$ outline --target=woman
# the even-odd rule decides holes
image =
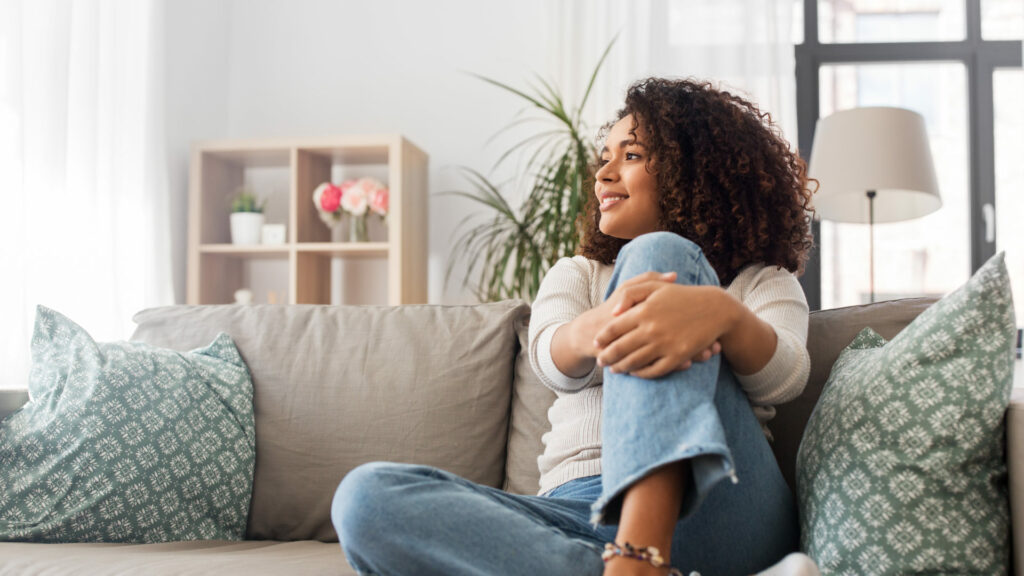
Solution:
[[[671,567],[708,574],[747,574],[764,569],[798,547],[796,508],[768,445],[764,425],[774,413],[772,406],[797,396],[806,382],[809,366],[806,349],[807,303],[796,279],[811,245],[808,218],[810,196],[803,163],[753,104],[700,82],[651,78],[632,85],[616,121],[606,130],[583,228],[581,255],[558,261],[544,278],[532,311],[529,352],[536,372],[559,396],[549,413],[553,429],[544,436],[540,496],[513,496],[429,467],[376,463],[360,467],[344,478],[335,500],[334,519],[345,554],[356,569],[367,574],[666,574]]]

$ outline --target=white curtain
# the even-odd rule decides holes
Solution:
[[[626,88],[632,81],[648,76],[695,77],[712,81],[724,88],[737,91],[756,102],[763,111],[769,112],[795,148],[796,132],[794,29],[802,13],[797,0],[553,0],[548,4],[548,44],[554,48],[554,77],[570,103],[578,103],[590,74],[607,44],[618,34],[618,38],[594,87],[584,117],[593,128],[604,123],[621,107]]]
[[[164,155],[162,84],[163,64],[160,5],[154,0],[0,0],[0,278],[0,387],[21,388],[27,385],[30,340],[36,304],[55,308],[83,326],[99,340],[128,338],[132,330],[131,314],[147,306],[173,303],[170,260],[167,173]]]

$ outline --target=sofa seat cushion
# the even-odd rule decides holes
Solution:
[[[490,304],[458,306],[411,305],[398,307],[368,306],[259,305],[177,306],[145,310],[134,317],[139,326],[133,338],[156,345],[186,350],[222,331],[232,336],[253,377],[256,424],[256,466],[247,536],[252,539],[333,541],[337,538],[329,516],[336,486],[355,466],[372,461],[393,461],[436,466],[483,485],[503,487],[508,423],[517,335],[514,323],[530,311],[525,301],[508,301]]]
[[[356,574],[348,565],[339,545],[312,541],[285,542],[265,541],[192,541],[154,544],[50,544],[0,543],[0,576],[29,576],[35,574],[89,576],[125,576],[143,574],[150,576],[176,576],[220,574],[244,574],[248,576],[300,576],[329,575],[352,576]]]

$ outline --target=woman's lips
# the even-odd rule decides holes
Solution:
[[[609,195],[609,196],[602,198],[599,207],[600,211],[605,211],[624,201],[628,199],[628,196]]]

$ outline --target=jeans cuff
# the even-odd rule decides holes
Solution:
[[[590,523],[595,527],[600,524],[618,523],[621,510],[621,500],[632,485],[658,468],[677,462],[689,460],[690,472],[687,479],[679,519],[686,518],[696,511],[707,495],[721,480],[729,477],[734,485],[739,482],[730,450],[726,445],[712,444],[698,447],[691,447],[660,461],[655,462],[623,478],[616,480],[604,477],[605,486],[600,497],[591,506]]]

